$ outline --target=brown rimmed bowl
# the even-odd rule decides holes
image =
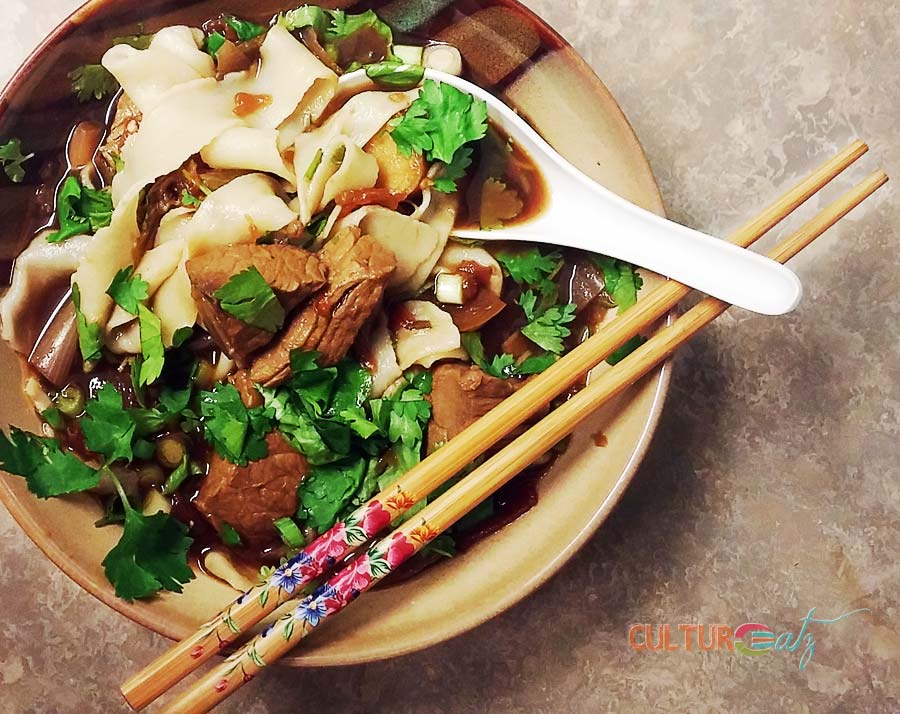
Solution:
[[[518,602],[553,575],[600,526],[622,495],[644,455],[658,420],[668,387],[669,369],[665,365],[605,406],[577,431],[568,450],[541,482],[539,504],[520,519],[458,557],[394,587],[373,591],[310,639],[287,664],[313,666],[357,664],[408,653],[443,641],[482,623]],[[366,3],[402,32],[449,41],[463,52],[469,78],[498,94],[523,114],[563,155],[605,186],[651,211],[664,212],[660,195],[642,148],[614,98],[575,51],[536,15],[512,0],[395,0]],[[68,130],[85,112],[70,96],[66,74],[77,65],[98,61],[114,37],[176,24],[197,24],[224,11],[260,20],[292,4],[275,0],[143,0],[91,0],[58,27],[27,60],[0,95],[0,137],[19,137],[42,158],[61,156]],[[174,640],[186,636],[236,597],[233,589],[203,574],[187,586],[184,593],[129,604],[117,598],[102,572],[101,561],[120,536],[116,528],[95,529],[101,506],[88,496],[41,501],[29,494],[21,478],[1,475],[0,499],[34,542],[59,567],[90,593],[136,622]],[[31,221],[38,184],[54,176],[50,167],[47,176],[29,176],[33,186],[0,184],[0,216],[5,234],[0,243],[0,259],[12,259],[24,247],[22,235]],[[22,392],[20,362],[5,344],[0,347],[0,420],[33,430],[39,425]],[[607,446],[596,446],[600,432],[606,437]],[[660,280],[648,274],[645,289]],[[332,2],[329,7],[352,7],[348,2]]]

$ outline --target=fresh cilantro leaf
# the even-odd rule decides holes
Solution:
[[[434,189],[443,193],[454,193],[457,189],[457,185],[456,181],[464,177],[468,169],[472,163],[472,149],[469,147],[462,147],[454,154],[453,158],[449,164],[445,164],[441,173],[434,181]]]
[[[530,356],[517,365],[514,355],[508,354],[495,355],[489,362],[486,358],[484,349],[479,332],[461,334],[462,344],[475,364],[487,374],[502,379],[535,374],[542,372],[558,360],[558,356],[554,354],[547,354]]]
[[[123,406],[122,396],[113,385],[107,383],[97,393],[94,399],[88,400],[85,407],[85,416],[78,420],[85,437],[85,443],[90,450],[105,457],[107,464],[120,460],[127,463],[133,460],[133,441],[135,436],[136,424],[130,413]]]
[[[118,91],[119,85],[115,78],[106,68],[99,64],[87,64],[78,67],[67,75],[72,84],[72,90],[79,102],[84,103],[94,99],[99,100]]]
[[[640,335],[636,335],[612,353],[607,359],[607,363],[614,366],[620,362],[646,342],[646,338]]]
[[[559,359],[558,355],[550,353],[545,354],[529,356],[515,367],[516,374],[523,376],[542,373]]]
[[[226,37],[222,34],[218,32],[214,32],[207,37],[204,47],[204,51],[214,58],[216,58],[218,52],[227,41]]]
[[[572,304],[551,307],[539,314],[535,313],[536,295],[529,289],[520,296],[519,303],[525,312],[529,322],[521,331],[524,336],[546,351],[555,354],[561,354],[564,348],[563,340],[571,334],[570,329],[566,326],[575,319],[576,306]]]
[[[152,311],[143,304],[138,304],[138,311],[142,356],[139,372],[138,382],[139,386],[145,386],[154,383],[161,375],[165,362],[165,351],[161,334],[161,321]]]
[[[327,28],[324,38],[326,46],[332,45],[338,41],[349,37],[361,29],[368,28],[374,29],[384,40],[388,48],[393,46],[393,34],[391,28],[378,17],[374,11],[370,10],[357,14],[352,14],[339,10],[332,10],[331,15],[331,25]],[[393,58],[389,48],[389,55],[386,59]]]
[[[59,230],[47,236],[47,243],[57,243],[77,235],[92,233],[110,224],[113,210],[111,193],[106,189],[98,190],[81,184],[77,177],[71,176],[64,182],[57,199],[57,216],[60,226]]]
[[[198,207],[201,205],[202,201],[191,193],[187,189],[183,189],[181,197],[181,204],[186,207]]]
[[[139,33],[137,34],[122,36],[114,38],[112,43],[114,46],[119,45],[127,45],[139,50],[144,50],[148,49],[154,37],[154,34],[147,34]]]
[[[13,427],[8,436],[0,431],[0,467],[8,473],[24,477],[30,491],[42,499],[84,491],[98,486],[100,482],[100,475],[98,471],[86,465],[69,451],[63,451],[58,440],[37,436]]]
[[[276,23],[289,30],[295,30],[310,26],[315,30],[318,35],[324,35],[331,21],[331,17],[329,13],[321,7],[314,5],[304,5],[292,10],[281,13],[279,16]]]
[[[219,300],[221,309],[249,325],[271,333],[276,332],[284,323],[285,311],[274,292],[257,269],[253,266],[234,276],[224,285],[214,293],[214,297]]]
[[[361,485],[367,464],[363,458],[314,467],[298,488],[298,507],[297,516],[299,520],[309,527],[322,532],[333,526],[346,504]]]
[[[233,463],[242,466],[265,457],[268,453],[266,437],[273,427],[271,412],[263,408],[248,409],[244,404],[238,391],[233,385],[219,383],[212,391],[200,393],[200,408],[203,419],[204,437],[215,449],[220,456]]]
[[[562,261],[562,255],[556,251],[544,254],[538,247],[533,247],[523,251],[514,252],[500,251],[496,253],[495,257],[512,280],[522,286],[537,287],[549,279],[558,271]]]
[[[623,312],[636,304],[638,292],[643,284],[643,280],[634,267],[628,263],[604,256],[594,255],[593,260],[603,273],[606,292],[611,297],[618,307],[619,313]]]
[[[174,389],[164,386],[160,393],[156,408],[138,408],[130,409],[129,413],[136,425],[136,434],[142,437],[157,433],[165,427],[174,425],[180,420],[188,408],[192,395],[192,388],[189,386],[183,389]]]
[[[42,419],[54,429],[61,429],[64,425],[64,418],[61,411],[57,408],[54,407],[43,410],[41,414]]]
[[[451,535],[444,533],[439,536],[425,545],[420,552],[423,556],[434,555],[445,558],[452,558],[456,556],[457,552],[456,543],[454,539]],[[493,502],[492,498],[487,500]]]
[[[173,347],[175,348],[179,348],[185,344],[194,334],[194,329],[191,327],[186,326],[178,328],[174,333],[172,339]]]
[[[487,104],[447,84],[426,80],[419,95],[399,122],[394,123],[391,134],[401,152],[407,156],[414,152],[423,153],[428,161],[441,161],[451,166],[457,152],[468,143],[482,139],[487,131]]]
[[[244,42],[254,39],[265,32],[265,28],[255,23],[237,18],[233,16],[225,16],[224,20],[227,25],[234,30],[238,37],[239,41]]]
[[[149,287],[148,283],[141,279],[139,275],[135,275],[133,266],[129,266],[117,272],[107,291],[108,295],[121,307],[131,315],[137,315],[139,303],[147,299]]]
[[[78,334],[80,351],[85,362],[93,362],[99,360],[102,356],[102,339],[100,326],[94,323],[89,323],[81,309],[80,289],[77,283],[72,285],[72,297],[76,315],[76,326]]]
[[[365,66],[366,75],[377,84],[386,87],[397,90],[407,90],[418,86],[423,80],[425,68],[421,65],[390,61],[386,61],[370,64]]]
[[[22,153],[21,141],[18,139],[11,139],[6,143],[0,146],[0,164],[9,179],[15,183],[20,183],[24,180],[25,174],[24,164],[29,160],[34,157],[33,153],[26,155]]]
[[[187,562],[187,553],[193,541],[188,535],[188,528],[175,518],[161,511],[153,515],[145,516],[131,506],[118,480],[113,478],[125,510],[124,532],[120,540],[102,562],[108,580],[114,585],[118,597],[127,600],[149,597],[162,590],[180,593],[183,585],[193,579],[194,575]]]

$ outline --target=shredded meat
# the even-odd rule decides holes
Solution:
[[[339,362],[348,352],[361,328],[380,305],[387,280],[397,266],[394,254],[369,236],[362,236],[358,228],[350,228],[341,232],[328,242],[318,255],[329,265],[330,281],[297,314],[279,340],[256,359],[251,368],[252,381],[269,386],[278,385],[290,376],[290,354],[294,349],[315,350],[320,353],[320,365],[330,365]]]
[[[225,524],[232,526],[248,544],[268,543],[277,540],[277,533],[273,525],[274,520],[295,515],[297,507],[297,488],[308,473],[309,467],[305,457],[291,447],[279,433],[273,431],[267,438],[268,456],[243,467],[230,463],[216,453],[211,460],[208,475],[204,478],[195,505],[219,532]]]
[[[516,391],[524,382],[516,380],[503,380],[487,374],[476,366],[456,362],[439,364],[433,371],[433,387],[430,399],[432,406],[432,417],[428,430],[428,447],[429,453],[453,438]]]
[[[286,245],[261,245],[249,244],[232,246],[221,250],[211,251],[191,259],[186,266],[203,326],[223,351],[241,367],[246,366],[252,354],[266,346],[273,338],[273,334],[247,324],[222,310],[214,294],[234,276],[254,266],[272,288],[286,312],[290,313],[305,299],[324,286],[326,282],[326,267],[317,255]]]
[[[98,168],[106,182],[110,183],[113,177],[117,173],[116,164],[120,157],[125,143],[130,137],[138,131],[142,118],[142,113],[127,94],[123,93],[118,101],[114,118],[109,132],[104,142],[100,147],[98,153]]]

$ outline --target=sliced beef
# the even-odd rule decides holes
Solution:
[[[318,254],[329,267],[329,283],[297,313],[284,333],[276,343],[256,359],[251,368],[252,381],[269,386],[277,385],[290,376],[290,355],[293,350],[317,350],[320,354],[320,365],[331,365],[340,361],[348,352],[361,328],[380,305],[387,280],[396,267],[396,259],[393,253],[369,236],[361,235],[358,228],[350,228],[341,232],[328,242]]]
[[[488,375],[476,366],[459,363],[442,363],[433,370],[433,387],[430,399],[432,406],[432,417],[428,431],[428,445],[429,453],[454,437],[516,391],[524,382],[513,379],[505,380]]]
[[[234,276],[254,266],[273,290],[287,313],[326,284],[326,266],[316,255],[301,249],[282,244],[270,245],[249,244],[233,246],[203,254],[188,261],[186,268],[192,284],[194,299],[197,304],[202,325],[212,336],[221,349],[242,368],[248,365],[251,356],[271,342],[273,334],[245,323],[222,310],[214,294]]]
[[[269,456],[243,467],[228,462],[216,453],[211,460],[208,475],[203,479],[201,489],[195,501],[197,507],[220,533],[224,523],[232,526],[247,544],[261,544],[278,540],[278,534],[272,523],[277,519],[295,515],[297,507],[297,488],[308,473],[309,467],[305,457],[290,446],[279,433],[273,432],[267,438]]]

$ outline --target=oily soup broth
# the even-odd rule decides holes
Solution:
[[[38,152],[29,169],[31,184],[0,188],[0,215],[10,217],[8,224],[18,240],[5,242],[5,271],[35,234],[55,223],[54,200],[62,181],[83,162],[71,156],[83,154],[85,144],[101,143],[104,137],[96,133],[96,127],[108,127],[116,108],[116,100],[106,106],[99,101],[77,106],[70,100],[61,98],[41,107],[42,115],[51,110],[71,127],[65,137],[59,133],[60,122],[29,146]],[[469,226],[487,225],[526,219],[540,211],[546,196],[545,183],[528,157],[492,128],[487,139],[476,148],[470,173],[458,186],[462,204],[456,223]],[[262,564],[275,564],[287,551],[274,532],[271,541],[234,547],[225,546],[207,514],[201,513],[196,502],[202,473],[186,479],[172,494],[174,516],[189,525],[195,541],[193,553],[202,568],[202,555],[213,548],[224,549],[249,572]],[[589,263],[575,253],[565,253],[552,277],[561,302],[574,304],[581,300],[585,309],[574,324],[578,329],[566,345],[570,347],[595,324],[610,305],[603,293],[603,283]],[[555,458],[551,455],[501,491],[493,503],[492,512],[482,514],[482,519],[457,529],[457,546],[463,549],[476,540],[496,530],[531,508],[537,500],[536,482]],[[122,396],[126,408],[139,405],[129,376],[112,363],[89,375],[74,372],[54,387],[45,382],[46,391],[63,393],[74,386],[88,399],[95,398],[105,384],[112,384]],[[508,337],[512,350],[521,349],[522,339],[514,340],[526,319],[514,302],[521,297],[522,288],[505,279],[501,296],[507,306],[492,320],[491,340],[484,340],[490,352],[503,352]],[[66,296],[69,286],[64,281],[43,292],[44,305],[32,311],[35,333],[46,332],[44,323]],[[213,370],[222,356],[203,334],[192,339],[185,348]],[[459,264],[464,290],[484,293],[491,278]],[[191,456],[205,471],[208,467],[210,447],[200,439],[181,440]],[[208,22],[215,14],[207,10],[214,3],[197,3],[179,13],[179,21]],[[77,425],[70,421],[60,436],[65,445],[77,453],[88,455]],[[0,126],[4,128],[19,114],[32,116],[34,106],[7,111]],[[272,15],[267,3],[257,3],[253,13],[242,13],[258,21]],[[135,487],[140,490],[161,486],[157,478],[139,479]],[[107,38],[91,38],[90,44],[102,49],[108,42]],[[123,9],[117,20],[127,22],[133,11]],[[33,132],[22,132],[24,143],[34,139]],[[167,9],[153,23],[165,23]],[[157,440],[172,436],[165,430],[156,436]],[[501,173],[494,170],[499,161],[505,165]],[[151,387],[149,397],[152,402],[158,390]],[[138,458],[135,465],[140,473],[143,461]],[[434,294],[425,290],[426,297],[434,300]],[[103,185],[101,170],[97,183]]]

